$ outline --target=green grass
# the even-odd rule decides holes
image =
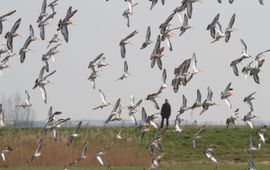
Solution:
[[[161,168],[158,170],[212,170],[216,167],[213,165],[202,165],[198,166],[192,165],[194,166],[183,166],[167,168]],[[236,164],[238,165],[220,165],[218,166],[218,170],[243,170],[247,169],[247,165],[245,164],[240,164],[242,165]],[[0,168],[0,170],[40,170],[58,170],[61,168]],[[113,170],[137,170],[148,169],[147,167],[112,167]],[[89,168],[77,167],[73,167],[69,169],[72,170],[103,170],[107,168],[94,168],[96,167]],[[261,170],[268,170],[270,169],[270,165],[258,165],[257,164],[256,169]]]
[[[161,163],[163,170],[177,170],[185,169],[192,170],[203,170],[214,169],[215,165],[203,155],[204,148],[211,147],[215,150],[213,152],[218,161],[218,169],[225,170],[242,170],[247,168],[247,163],[243,163],[243,159],[251,159],[254,161],[256,169],[264,170],[270,170],[270,144],[263,144],[260,150],[249,153],[245,151],[248,146],[248,137],[252,135],[255,145],[257,145],[259,138],[255,130],[245,127],[240,127],[236,129],[221,127],[206,127],[201,134],[202,138],[198,140],[198,148],[192,148],[191,140],[192,136],[200,127],[184,127],[183,133],[173,133],[171,128],[169,128],[165,138],[161,142],[165,155]],[[76,138],[72,146],[78,150],[80,150],[83,143],[87,140],[89,140],[89,146],[93,151],[97,149],[92,146],[99,148],[111,143],[115,136],[122,127],[83,127],[79,132],[80,136]],[[16,141],[16,145],[27,145],[30,140],[37,139],[41,136],[42,128],[25,128],[21,129],[17,128],[2,128],[0,131],[0,143],[7,143],[11,144]],[[154,135],[155,130],[152,130],[146,134],[143,140],[139,140],[137,136],[140,130],[133,127],[123,127],[122,140],[118,142],[115,147],[121,146],[122,149],[118,152],[125,152],[124,148],[135,147],[136,151],[140,151],[140,155],[144,156],[148,154],[145,148],[148,143]],[[114,167],[113,169],[120,170],[128,170],[143,169],[145,166],[146,170],[151,161],[151,157],[147,156],[145,163],[139,163],[133,167],[125,167],[130,164],[116,165],[124,167]],[[73,129],[71,128],[61,128],[60,130],[61,138],[59,142],[65,142],[67,137]],[[86,166],[92,168],[82,168],[72,167],[71,170],[82,170],[87,169],[100,170],[105,168],[95,168],[90,166],[98,166],[89,163],[89,166],[85,165],[77,165],[80,166]],[[27,168],[29,170],[47,170],[60,169],[58,168]],[[22,168],[7,168],[11,170],[25,170]],[[266,138],[270,136],[270,132],[268,129],[265,134]],[[93,152],[89,152],[88,155],[89,159],[93,157]],[[51,135],[50,132],[47,136],[47,140],[50,140]],[[61,165],[63,165],[69,161],[65,159]],[[13,167],[13,164],[8,164],[7,167]],[[46,155],[42,155],[40,159],[42,160]],[[37,163],[35,166],[39,166]],[[111,154],[108,158],[112,156]]]

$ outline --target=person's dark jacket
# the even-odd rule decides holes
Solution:
[[[164,117],[169,117],[171,113],[171,107],[169,103],[167,102],[163,104],[161,110],[161,116]]]

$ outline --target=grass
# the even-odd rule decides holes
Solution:
[[[212,165],[205,165],[197,166],[193,165],[195,166],[184,166],[165,168],[160,168],[159,170],[199,170],[212,170],[216,167]],[[218,166],[218,170],[242,170],[247,169],[247,165],[242,165],[236,164],[238,165],[222,165]],[[10,170],[59,170],[59,168],[9,168],[7,169]],[[147,169],[146,167],[112,167],[113,170],[138,170]],[[74,168],[70,168],[70,170],[104,170],[104,168],[99,168],[93,167],[89,168],[77,167],[72,167]],[[269,170],[270,166],[270,165],[259,165],[255,167],[259,170]],[[0,170],[6,170],[7,168],[0,168]]]
[[[161,143],[165,153],[166,153],[161,163],[163,169],[179,170],[184,169],[197,170],[214,169],[215,165],[203,155],[203,150],[207,147],[211,146],[214,150],[214,154],[218,161],[218,169],[236,169],[247,169],[247,164],[240,160],[248,158],[253,160],[257,169],[270,169],[270,160],[268,159],[270,155],[270,144],[263,144],[260,150],[249,153],[245,151],[248,145],[248,137],[252,134],[255,146],[259,139],[256,131],[245,127],[240,127],[236,129],[220,127],[206,127],[201,134],[202,138],[198,140],[198,148],[192,148],[191,141],[191,136],[201,127],[184,127],[184,132],[176,134],[172,132],[172,129],[168,129],[166,136]],[[87,159],[75,165],[78,166],[70,169],[78,170],[91,169],[96,170],[105,168],[94,168],[100,166],[94,158],[95,152],[104,146],[109,145],[119,131],[121,127],[83,127],[79,133],[79,137],[75,139],[74,143],[69,147],[65,145],[68,136],[73,128],[60,128],[60,138],[56,143],[52,138],[50,132],[46,137],[41,151],[42,155],[36,160],[29,164],[27,161],[31,156],[37,142],[41,135],[42,128],[4,128],[0,129],[0,148],[9,145],[15,148],[15,151],[6,154],[6,162],[0,162],[0,167],[9,167],[8,169],[12,170],[12,167],[22,170],[24,169],[15,167],[26,167],[26,169],[32,169],[43,170],[43,168],[36,168],[37,167],[62,167],[67,163],[78,157],[80,155],[82,144],[89,139],[89,148],[87,154]],[[120,170],[125,169],[130,170],[148,168],[151,162],[152,158],[147,152],[145,148],[149,141],[153,136],[156,131],[152,130],[146,134],[143,140],[139,140],[137,136],[139,130],[132,127],[123,127],[122,140],[119,140],[104,156],[104,161],[116,167],[112,169]],[[265,137],[270,136],[268,130]],[[60,168],[44,168],[46,170]],[[90,168],[82,168],[84,167],[92,167]]]

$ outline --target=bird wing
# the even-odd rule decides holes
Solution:
[[[185,108],[186,108],[187,104],[187,100],[185,96],[186,95],[182,95],[182,107]]]
[[[258,84],[260,84],[260,80],[258,74],[256,73],[251,74],[253,75],[253,77],[254,81]]]
[[[122,41],[125,41],[137,34],[138,32],[136,30],[134,31],[124,38]]]
[[[266,50],[265,50],[256,55],[255,59],[257,60],[265,53],[270,51],[270,49]]]
[[[4,18],[11,15],[16,12],[16,10],[12,10],[14,11],[9,12],[6,14],[1,16],[0,18]]]
[[[224,100],[226,105],[231,109],[232,107],[230,100],[228,98],[224,98],[226,99]]]
[[[39,88],[41,92],[41,93],[44,103],[47,103],[47,94],[44,86],[42,85],[43,86],[39,86]]]
[[[252,136],[249,136],[248,145],[249,149],[254,147],[253,142]]]
[[[163,69],[162,78],[162,83],[165,84],[166,84],[167,74],[167,73],[166,69]]]
[[[156,100],[155,99],[151,99],[151,100],[154,104],[154,106],[158,111],[160,108]]]
[[[124,63],[124,72],[127,73],[128,73],[128,64],[126,60]]]
[[[194,135],[195,136],[197,136],[201,133],[205,126],[201,127]]]
[[[157,4],[158,0],[152,0],[152,3],[150,9],[151,11],[153,7]]]
[[[228,25],[228,28],[232,28],[235,21],[235,16],[236,16],[235,12],[232,16]]]
[[[39,153],[41,149],[43,141],[42,137],[39,141],[37,146],[34,152],[35,153]]]
[[[187,1],[186,3],[187,5],[187,12],[188,18],[190,18],[191,20],[193,8],[192,6],[192,2]]]
[[[153,68],[156,62],[157,58],[153,58],[155,57],[151,58],[151,68]]]
[[[40,30],[40,36],[43,41],[45,38],[45,27],[42,25],[41,24],[39,28]]]
[[[207,101],[212,101],[213,92],[212,91],[209,86],[208,89]]]
[[[129,14],[131,14],[132,16],[133,10],[132,1],[130,0],[128,0],[128,8]]]
[[[122,99],[118,98],[117,102],[116,102],[114,107],[112,111],[112,112],[116,112],[118,108],[120,105],[121,100]]]
[[[20,26],[21,18],[19,18],[14,24],[10,31],[10,35],[11,34],[15,33],[19,26]]]
[[[159,69],[162,70],[162,62],[161,58],[156,58],[157,64]]]
[[[142,107],[142,116],[141,120],[142,122],[146,121],[147,117],[147,114],[144,107]]]
[[[131,114],[129,115],[132,121],[135,125],[136,126],[137,125],[137,121],[135,116],[133,115],[135,114]]]
[[[0,34],[2,34],[3,28],[3,23],[4,22],[0,21]]]
[[[253,105],[251,101],[249,100],[246,101],[250,109],[253,110]]]
[[[125,44],[123,43],[121,43],[120,46],[121,57],[124,58],[125,58],[126,52]]]
[[[183,26],[188,26],[188,18],[186,14],[184,14],[184,17]]]
[[[82,121],[80,121],[76,126],[74,130],[75,133],[77,133],[81,127],[82,123]]]
[[[45,13],[46,11],[47,4],[47,0],[44,0],[42,4],[41,11],[41,13]]]
[[[142,100],[141,98],[135,105],[135,107],[137,107],[141,104]]]
[[[29,28],[30,36],[32,37],[36,37],[34,35],[34,30],[31,24],[30,23]]]
[[[27,101],[30,102],[30,96],[27,90],[25,90],[25,93],[27,97]]]
[[[68,42],[69,38],[69,33],[67,25],[63,25],[61,28],[61,32],[66,42]]]
[[[83,146],[82,152],[81,153],[81,157],[85,155],[86,155],[86,154],[88,147],[88,143],[86,141]]]
[[[103,104],[106,104],[107,103],[105,94],[103,92],[100,88],[99,91],[101,98]]]
[[[234,69],[233,70],[235,75],[238,76],[239,76],[239,73],[238,68],[236,64],[234,64],[230,66]]]
[[[249,126],[252,130],[253,128],[253,126],[251,120],[247,120],[246,122]]]
[[[105,54],[103,53],[99,54],[97,57],[96,56],[94,60],[89,63],[94,63],[98,61],[100,58],[101,60],[101,57]]]
[[[197,103],[201,103],[201,94],[199,89],[197,89],[197,97],[196,101]]]
[[[243,39],[240,39],[242,47],[242,54],[245,53],[247,53],[247,46]]]
[[[153,121],[151,119],[150,123],[154,128],[158,129],[158,125]]]
[[[99,156],[96,156],[97,159],[99,163],[103,166],[104,166],[104,163],[101,157],[102,156],[97,155]]]
[[[150,41],[151,35],[151,29],[149,25],[146,32],[146,41]]]
[[[43,79],[46,79],[50,76],[54,74],[56,71],[55,69],[54,71],[53,71],[47,75],[43,77],[45,78]]]
[[[230,85],[231,87],[231,81],[226,87],[224,91],[225,92],[230,91],[228,90],[232,90],[231,89]]]

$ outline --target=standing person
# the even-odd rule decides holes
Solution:
[[[162,119],[160,128],[163,128],[164,119],[166,119],[166,127],[170,126],[169,125],[169,119],[171,112],[171,107],[168,101],[168,99],[165,99],[165,103],[162,105],[161,112]]]

